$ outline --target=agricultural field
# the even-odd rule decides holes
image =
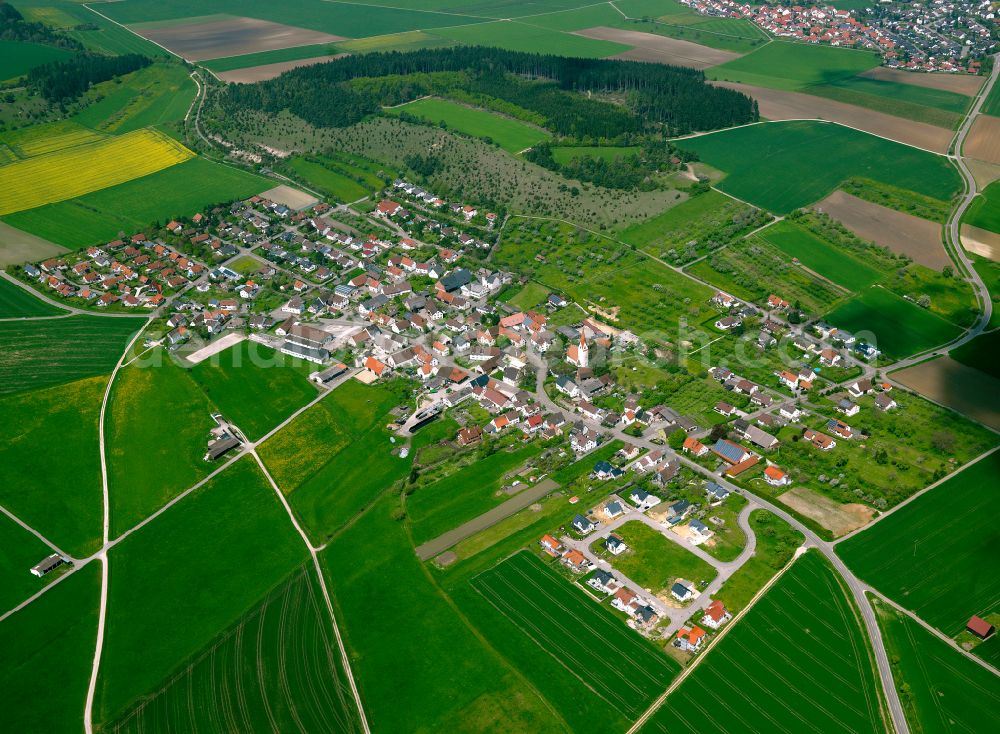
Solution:
[[[107,728],[119,734],[128,734],[156,730],[252,731],[267,723],[282,732],[301,727],[306,731],[360,732],[354,700],[343,678],[340,656],[330,625],[328,613],[311,564],[297,570],[214,641],[154,693]]]
[[[471,107],[444,99],[434,98],[424,98],[386,110],[392,114],[407,114],[424,119],[436,124],[444,123],[448,128],[475,137],[479,137],[495,143],[510,153],[517,154],[551,137],[547,131],[518,120],[489,111]]]
[[[62,319],[0,322],[0,395],[48,387],[111,372],[129,341],[144,323],[142,319],[76,315]]]
[[[109,241],[117,237],[120,231],[133,232],[140,231],[155,222],[163,222],[174,216],[188,216],[214,205],[248,197],[273,187],[273,181],[251,173],[199,157],[146,176],[69,200],[24,211],[4,217],[5,222],[20,229],[73,249]]]
[[[631,47],[622,43],[594,39],[540,27],[520,21],[479,23],[468,25],[456,25],[457,20],[447,26],[431,30],[423,28],[437,37],[464,44],[497,47],[513,51],[534,52],[544,49],[545,53],[582,58],[605,58],[628,51]]]
[[[33,42],[12,40],[0,40],[0,81],[14,80],[22,76],[32,69],[41,65],[65,60],[73,55],[72,51],[65,49]]]
[[[216,468],[203,460],[209,439],[209,432],[216,424],[210,415],[219,409],[203,392],[187,370],[179,366],[160,348],[149,354],[149,364],[142,360],[119,371],[113,386],[108,408],[107,445],[112,534],[116,536],[130,528]]]
[[[996,356],[1000,351],[1000,330],[982,334],[949,352],[951,358],[963,364],[981,371],[996,378],[1000,379],[1000,367],[997,363]]]
[[[51,576],[40,579],[29,573],[31,567],[53,552],[51,548],[6,515],[0,513],[0,609],[7,611],[37,592],[52,580]]]
[[[21,159],[42,155],[83,144],[92,143],[104,139],[104,135],[77,122],[67,119],[25,127],[0,134],[0,142],[7,147],[16,158]]]
[[[0,279],[0,318],[11,318],[68,315],[66,311],[40,300],[21,287],[4,279]]]
[[[312,363],[282,354],[269,347],[246,340],[190,368],[190,376],[212,403],[252,441],[257,440],[315,397],[317,392],[307,375],[317,368]]]
[[[948,356],[942,356],[890,373],[894,380],[940,404],[946,406],[1000,432],[1000,381],[984,372],[961,363]]]
[[[975,198],[963,217],[963,223],[996,233],[1000,233],[1000,182],[994,182],[988,186]]]
[[[666,538],[664,534],[638,521],[632,521],[624,524],[615,531],[631,549],[618,557],[607,557],[608,562],[616,569],[656,595],[670,587],[678,577],[692,580],[696,584],[713,581],[717,571],[707,562],[690,552],[679,543]],[[603,550],[603,541],[598,541],[590,547],[592,552],[599,553]]]
[[[136,53],[156,59],[168,58],[168,52],[104,17],[95,10],[75,0],[19,0],[15,5],[27,19],[53,25],[70,37],[78,41],[89,51],[105,55]]]
[[[157,131],[146,129],[0,166],[0,192],[4,192],[0,215],[13,213],[77,197],[148,175],[190,159],[195,155],[178,142]]]
[[[873,79],[861,76],[836,79],[828,84],[817,84],[804,90],[809,94],[896,116],[905,119],[949,129],[954,128],[963,116],[971,101],[970,97],[950,91],[884,80]]]
[[[473,587],[530,640],[569,669],[581,684],[625,717],[635,719],[656,696],[664,691],[677,672],[677,664],[627,627],[609,611],[525,551],[513,556],[472,579]]]
[[[721,132],[681,139],[678,143],[681,147],[698,153],[701,160],[729,174],[718,186],[727,193],[780,214],[785,214],[818,201],[831,193],[847,178],[865,177],[947,202],[960,188],[958,175],[945,158],[836,124],[817,121],[789,121],[757,124]],[[827,153],[837,149],[841,154],[833,158]]]
[[[726,81],[738,82],[783,90],[798,91],[813,85],[828,84],[850,77],[879,65],[880,57],[872,52],[840,48],[824,45],[814,45],[781,41],[773,41],[744,56],[711,69],[708,73],[711,78]]]
[[[294,156],[286,163],[292,175],[304,181],[310,187],[342,202],[354,202],[370,195],[385,185],[384,179],[377,176],[376,172],[383,169],[375,164],[367,163],[365,169],[353,164],[348,156]],[[375,168],[374,173],[367,168]]]
[[[26,609],[0,622],[0,646],[4,651],[4,664],[0,669],[0,729],[12,732],[67,732],[80,730],[96,640],[100,584],[100,571],[97,563],[91,563],[60,582]],[[48,687],[54,679],[59,681],[59,696],[52,696]]]
[[[448,47],[456,43],[419,30],[415,30],[376,36],[372,36],[339,42],[335,46],[338,51],[350,53],[364,53],[398,51],[402,52],[432,48]]]
[[[318,58],[333,55],[337,53],[336,47],[329,43],[318,43],[318,44],[293,47],[211,59],[200,64],[214,72],[220,73],[276,63]]]
[[[607,24],[661,35],[716,49],[739,53],[746,53],[763,44],[768,40],[767,34],[760,30],[748,20],[739,18],[723,18],[703,15],[688,7],[672,0],[624,0],[614,4],[619,10],[629,16],[629,20],[613,19]]]
[[[158,63],[111,81],[95,85],[84,98],[89,103],[72,118],[78,124],[107,133],[122,134],[138,130],[146,127],[178,122],[184,119],[196,92],[196,87],[185,68],[179,64]]]
[[[757,591],[792,559],[796,550],[804,541],[804,536],[780,518],[766,510],[758,509],[751,512],[749,522],[757,541],[755,552],[722,586],[714,597],[722,600],[726,607],[734,614],[746,607]]]
[[[0,397],[0,485],[0,503],[73,556],[84,557],[95,551],[100,544],[102,507],[98,436],[98,419],[100,404],[106,383],[106,377],[93,377],[57,386]],[[44,447],[58,447],[58,461],[38,461],[39,453]]]
[[[961,333],[961,329],[943,318],[908,301],[879,286],[875,286],[839,306],[826,316],[826,321],[857,336],[863,336],[890,357],[900,358],[919,353],[935,346],[951,341]]]
[[[934,734],[958,730],[985,731],[1000,727],[1000,686],[993,674],[970,661],[925,630],[914,621],[880,600],[875,599],[874,605],[893,669],[893,673],[911,730]]]
[[[821,732],[882,732],[886,727],[881,708],[881,693],[874,671],[874,661],[858,614],[840,578],[815,550],[801,557],[728,634],[645,725],[642,732],[704,732],[703,720],[718,731]],[[698,712],[692,716],[678,716],[678,712]],[[808,615],[809,623],[803,623],[802,615]]]
[[[104,723],[115,720],[140,697],[154,693],[174,673],[241,618],[308,557],[305,546],[253,459],[246,457],[110,551],[110,583],[104,655],[95,703],[96,719]]]
[[[960,633],[971,615],[983,616],[1000,610],[1000,579],[991,571],[996,556],[995,549],[1000,536],[991,517],[996,512],[998,500],[993,490],[1000,465],[1000,454],[993,453],[927,492],[881,521],[877,525],[838,544],[837,552],[858,576],[895,601],[950,636]],[[935,510],[945,502],[949,510],[943,515]]]

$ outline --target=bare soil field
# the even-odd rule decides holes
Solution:
[[[913,72],[883,67],[877,67],[861,73],[860,76],[878,80],[894,82],[953,92],[969,96],[974,96],[985,81],[985,77],[960,74],[938,74],[919,72]]]
[[[955,410],[996,430],[1000,430],[1000,381],[984,372],[962,364],[946,356],[889,374],[892,379],[916,391],[935,402]]]
[[[41,260],[68,252],[68,249],[31,234],[22,231],[3,222],[0,222],[0,268],[22,263]]]
[[[216,76],[224,82],[237,83],[252,83],[272,79],[284,72],[294,68],[332,61],[343,57],[348,54],[337,54],[275,63],[221,72],[215,72]]]
[[[274,202],[285,205],[291,209],[300,210],[313,205],[319,200],[314,196],[287,185],[280,185],[262,193],[261,196]]]
[[[963,246],[968,251],[991,259],[1000,262],[1000,235],[987,230],[969,225],[964,223],[961,227],[961,237]]]
[[[247,338],[245,335],[233,332],[230,332],[211,343],[189,354],[187,354],[185,358],[190,364],[195,365],[241,342]]]
[[[329,43],[346,39],[343,37],[252,18],[238,17],[234,18],[156,27],[137,28],[135,32],[189,61],[195,61],[241,55],[305,45]]]
[[[994,181],[1000,179],[1000,164],[989,163],[973,159],[967,159],[966,164],[980,188],[984,188]]]
[[[826,213],[862,238],[887,247],[895,252],[907,255],[916,262],[938,271],[952,263],[941,242],[941,225],[937,223],[866,201],[838,190],[814,206],[818,210]]]
[[[836,122],[896,141],[939,153],[946,153],[953,134],[950,130],[823,98],[801,93],[768,89],[734,82],[713,82],[722,86],[748,94],[758,101],[761,117],[771,120],[808,119],[823,119]]]
[[[727,62],[741,55],[728,51],[714,49],[694,43],[649,33],[598,26],[578,31],[574,34],[593,39],[611,41],[634,46],[634,49],[611,56],[610,58],[655,63],[684,66],[701,69]]]
[[[964,144],[963,151],[965,156],[975,158],[989,163],[1000,164],[1000,118],[984,115],[980,115],[974,123]]]
[[[801,514],[814,520],[838,537],[846,534],[869,523],[873,518],[875,510],[865,505],[854,503],[840,504],[808,488],[798,487],[780,495],[778,499]]]

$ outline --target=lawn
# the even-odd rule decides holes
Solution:
[[[104,654],[95,703],[95,718],[103,723],[113,720],[140,697],[152,694],[172,674],[211,643],[308,558],[304,544],[254,461],[248,456],[110,551],[111,575]]]
[[[472,579],[472,586],[526,637],[570,671],[579,680],[579,691],[595,695],[627,719],[634,719],[646,708],[653,698],[663,692],[678,672],[677,664],[629,628],[610,611],[526,552],[520,552]]]
[[[407,114],[427,120],[435,124],[445,124],[448,128],[464,134],[485,139],[494,142],[509,153],[516,154],[550,138],[551,134],[544,130],[515,119],[503,116],[498,113],[476,108],[439,98],[425,98],[385,110],[391,114]]]
[[[22,76],[35,67],[48,63],[63,61],[74,55],[71,50],[26,41],[8,40],[0,40],[0,81],[12,80]]]
[[[970,341],[950,351],[949,355],[954,359],[966,365],[980,370],[995,377],[1000,378],[1000,365],[998,365],[996,357],[1000,352],[1000,331],[994,331],[989,333],[981,334]]]
[[[871,52],[820,45],[774,41],[743,56],[707,70],[706,74],[711,78],[785,90],[799,90],[813,85],[834,83],[879,65],[881,57]]]
[[[144,323],[141,319],[88,316],[77,315],[68,318],[29,322],[0,322],[0,395],[27,390],[39,389],[88,377],[110,373],[129,341]]]
[[[526,310],[534,309],[544,304],[550,292],[547,288],[537,283],[529,282],[509,299],[508,303],[512,306],[519,309]]]
[[[818,121],[789,121],[757,124],[677,141],[681,147],[697,153],[703,161],[726,172],[727,176],[718,186],[727,193],[780,214],[785,214],[820,200],[829,194],[848,178],[864,177],[946,201],[960,189],[960,178],[944,157],[890,141],[833,123]]]
[[[8,732],[78,732],[83,730],[83,715],[96,638],[100,581],[100,571],[97,563],[92,563],[61,582],[27,608],[0,623],[0,647],[4,652],[4,662],[0,669],[0,730]],[[59,695],[53,696],[50,688],[54,680],[58,681]]]
[[[132,233],[177,216],[190,216],[214,205],[248,197],[273,187],[274,182],[251,173],[202,158],[196,158],[150,175],[66,201],[47,205],[5,216],[4,220],[13,226],[67,247],[75,249],[112,240],[122,231]]]
[[[47,576],[40,579],[29,573],[30,568],[54,551],[34,535],[4,514],[0,514],[0,609],[4,612],[10,609],[44,587],[53,577]]]
[[[149,367],[141,361],[120,371],[113,386],[106,423],[112,534],[118,535],[163,506],[166,502],[208,474],[215,466],[202,460],[215,422],[210,416],[219,409],[201,390],[188,371],[180,367],[159,348],[151,354]]]
[[[355,705],[343,676],[340,656],[312,564],[305,565],[267,595],[265,599],[199,653],[192,663],[169,679],[152,697],[145,699],[108,728],[120,734],[138,734],[151,731],[254,731],[268,724],[280,731],[360,731]]]
[[[1000,534],[992,518],[1000,506],[995,490],[1000,464],[1000,454],[995,453],[936,487],[881,521],[874,527],[837,545],[837,552],[857,575],[949,636],[959,634],[972,614],[981,616],[1000,611],[1000,579],[994,570],[999,559]]]
[[[723,601],[726,607],[734,613],[744,608],[758,591],[782,568],[792,559],[795,551],[804,541],[804,536],[780,518],[766,510],[758,509],[750,514],[749,521],[756,537],[756,547],[754,555],[726,581],[715,596]]]
[[[713,731],[765,731],[780,734],[808,731],[818,734],[829,732],[885,732],[888,723],[883,720],[880,704],[881,691],[874,673],[874,661],[858,614],[839,577],[816,550],[800,558],[669,697],[641,731],[675,733],[705,731],[703,726],[680,712],[692,712],[699,722],[705,718]]]
[[[252,441],[259,439],[315,397],[317,392],[307,375],[318,368],[312,363],[282,354],[272,348],[246,340],[190,368],[191,378],[200,386],[210,401]]]
[[[92,192],[143,177],[192,158],[194,154],[178,142],[155,130],[145,129],[119,136],[105,138],[86,144],[0,166],[0,191],[3,202],[0,206],[0,214],[9,214],[83,196]]]
[[[963,218],[963,224],[967,224],[1000,234],[1000,181],[991,184],[981,191],[972,202]]]
[[[436,482],[419,487],[407,500],[407,511],[413,525],[413,541],[417,545],[453,529],[493,508],[510,497],[505,494],[498,494],[502,485],[510,481],[504,477],[523,465],[541,452],[541,446],[535,441],[523,447],[510,452],[501,450],[477,461]]]
[[[866,290],[827,314],[826,321],[876,346],[889,357],[902,358],[950,341],[959,336],[962,330],[944,319],[880,287],[876,286]]]
[[[758,236],[788,255],[799,260],[806,267],[833,282],[852,291],[860,291],[886,277],[884,272],[853,257],[844,250],[789,221],[783,221],[761,232]]]
[[[0,318],[32,317],[67,314],[67,312],[40,300],[24,289],[4,279],[0,279]]]
[[[970,661],[925,630],[920,625],[883,602],[876,600],[875,607],[896,683],[911,731],[927,734],[961,731],[988,731],[1000,728],[1000,684],[993,674]]]
[[[456,18],[445,27],[429,31],[432,35],[465,44],[504,48],[508,50],[537,53],[541,52],[563,56],[585,58],[603,58],[629,50],[630,46],[614,42],[597,40],[545,28],[518,21],[505,21],[459,25],[460,21]]]
[[[322,555],[338,617],[363,701],[392,701],[391,705],[370,706],[367,712],[372,731],[447,731],[516,732],[558,730],[566,728],[525,680],[522,673],[501,657],[452,605],[414,553],[404,525],[391,517],[391,508],[399,505],[396,497],[384,497],[329,543]],[[401,610],[405,613],[373,613],[373,610]],[[405,670],[405,685],[400,685],[400,672]]]
[[[699,584],[713,580],[717,574],[715,568],[682,546],[680,539],[676,542],[667,538],[660,532],[639,521],[630,521],[619,527],[615,534],[622,538],[630,549],[621,556],[605,556],[614,568],[655,594],[670,587],[677,578],[683,578]],[[591,547],[592,552],[604,553],[603,541],[596,541]]]

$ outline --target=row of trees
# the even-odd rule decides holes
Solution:
[[[149,58],[136,54],[109,57],[92,54],[80,54],[64,61],[49,63],[29,70],[26,81],[29,88],[52,103],[63,103],[74,100],[95,84],[138,70],[152,63]]]
[[[37,43],[69,49],[82,49],[82,45],[77,41],[39,22],[32,22],[26,21],[20,12],[7,2],[0,0],[0,40],[7,41],[24,41]]]

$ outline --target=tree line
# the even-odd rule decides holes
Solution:
[[[379,111],[382,104],[398,104],[404,89],[409,99],[436,91],[435,75],[447,73],[450,81],[465,91],[504,100],[542,116],[554,132],[577,137],[612,137],[623,132],[638,130],[653,122],[672,135],[754,122],[759,116],[756,101],[740,92],[708,85],[701,70],[620,60],[583,59],[479,47],[462,46],[453,48],[361,54],[289,71],[274,79],[249,85],[229,85],[218,98],[223,112],[258,110],[274,113],[287,110],[318,127],[343,127]],[[583,95],[613,98],[618,105]]]
[[[27,74],[26,83],[31,90],[53,103],[64,103],[76,99],[93,85],[140,69],[152,63],[151,59],[138,54],[131,54],[109,57],[92,54],[79,54],[64,61],[48,63],[31,69]]]
[[[21,41],[37,43],[68,49],[80,50],[84,47],[77,41],[39,22],[32,22],[26,21],[21,13],[9,3],[0,0],[0,40],[7,41]]]

